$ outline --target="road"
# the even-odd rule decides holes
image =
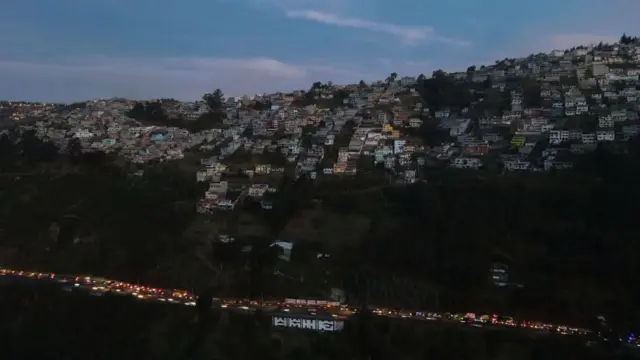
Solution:
[[[196,306],[196,297],[187,291],[175,289],[163,289],[133,284],[115,280],[94,277],[32,272],[0,268],[0,278],[28,281],[59,283],[64,291],[84,291],[93,296],[102,296],[108,293],[123,296],[132,297],[140,301],[149,301],[188,306]],[[350,316],[358,313],[358,308],[329,301],[289,299],[277,300],[254,301],[243,299],[220,299],[214,298],[214,304],[228,310],[252,312],[261,309],[269,315],[278,315],[299,316],[323,318],[332,318],[336,320],[348,320]],[[481,315],[473,313],[465,313],[457,314],[410,310],[395,310],[372,306],[370,310],[374,315],[397,319],[428,321],[437,324],[456,324],[472,328],[501,329],[518,327],[510,316],[488,315]],[[591,332],[586,329],[580,329],[558,324],[550,324],[533,321],[522,321],[519,327],[541,333],[553,333],[565,335],[585,335]]]

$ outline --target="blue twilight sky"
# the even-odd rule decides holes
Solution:
[[[173,97],[179,99],[198,99],[203,93],[219,87],[228,95],[306,88],[314,81],[352,82],[379,79],[394,71],[402,75],[430,74],[434,69],[461,70],[468,66],[492,63],[499,59],[602,41],[614,41],[624,32],[640,36],[640,0],[549,0],[527,1],[501,0],[201,0],[104,0],[8,0],[0,12],[0,99],[62,101],[118,96],[133,98]]]

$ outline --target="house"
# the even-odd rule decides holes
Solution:
[[[563,142],[569,141],[570,137],[570,132],[567,130],[551,130],[549,133],[549,142],[556,145],[559,144]]]
[[[442,110],[436,111],[434,115],[435,115],[436,118],[445,119],[449,117],[451,113],[450,110],[446,109],[447,110]]]
[[[598,142],[610,141],[614,141],[615,139],[615,130],[611,129],[608,129],[604,130],[598,130],[596,133],[596,138]]]
[[[482,141],[487,142],[493,143],[497,142],[502,141],[504,140],[504,136],[497,132],[487,132],[482,135]]]
[[[273,209],[273,205],[272,201],[266,200],[265,201],[264,199],[260,201],[261,208],[264,210],[271,210]]]
[[[267,175],[271,173],[271,164],[256,164],[254,170],[256,175]]]
[[[508,265],[501,263],[493,263],[489,271],[490,275],[490,280],[495,286],[500,287],[504,287],[508,285],[509,278],[508,273]]]
[[[601,128],[613,128],[614,126],[614,120],[612,116],[611,115],[608,115],[604,116],[600,116],[598,119],[598,127]]]
[[[232,236],[225,234],[221,234],[219,235],[218,236],[218,241],[222,243],[231,243],[235,241],[235,238]]]
[[[464,144],[462,153],[465,155],[473,156],[484,155],[488,153],[490,149],[490,145],[486,142],[484,142],[473,141],[465,144]]]
[[[451,166],[455,168],[475,169],[479,169],[482,165],[481,159],[476,158],[464,157],[460,156],[462,157],[457,157],[453,159],[452,158]]]
[[[217,200],[216,207],[217,209],[227,211],[233,210],[236,204],[233,200],[229,199],[222,199],[218,201]]]
[[[520,135],[516,135],[512,137],[511,142],[510,142],[513,147],[520,147],[524,144],[526,140],[525,136]]]
[[[271,247],[276,247],[278,250],[278,258],[284,261],[290,261],[291,259],[292,250],[294,245],[293,243],[285,241],[277,241],[272,244],[271,243]]]
[[[76,131],[73,137],[81,139],[86,139],[90,138],[94,136],[94,133],[93,133],[86,129],[81,129],[77,131]]]
[[[248,190],[248,196],[258,198],[264,196],[264,195],[267,191],[270,185],[266,184],[252,184]]]
[[[569,169],[573,168],[573,162],[566,156],[572,154],[567,151],[558,154],[550,156],[543,161],[543,166],[545,171],[548,171],[552,169],[556,169],[560,170],[565,169]]]
[[[168,136],[165,134],[160,133],[156,133],[156,134],[151,135],[150,140],[154,142],[159,142],[164,141],[168,139]]]
[[[330,146],[334,145],[335,137],[335,135],[333,134],[328,134],[325,139],[324,141],[324,145],[329,146]]]
[[[450,136],[455,137],[465,134],[468,130],[470,126],[471,122],[471,119],[457,119],[455,122],[450,124]]]
[[[583,144],[595,144],[596,142],[596,134],[594,133],[583,133],[581,137],[581,140]]]
[[[420,128],[423,122],[421,119],[417,118],[410,118],[409,121],[409,127],[414,128]]]
[[[404,176],[405,182],[409,184],[415,183],[416,179],[416,171],[414,170],[407,170],[406,172],[405,170]]]
[[[208,190],[209,193],[223,194],[227,193],[229,189],[229,185],[227,181],[218,181],[220,182],[211,183]]]
[[[209,175],[206,171],[198,171],[196,174],[196,178],[197,182],[204,182],[208,180],[210,176]]]
[[[524,171],[531,170],[532,167],[530,162],[528,161],[523,160],[519,159],[514,159],[516,160],[505,160],[504,163],[504,167],[506,170],[515,171]]]

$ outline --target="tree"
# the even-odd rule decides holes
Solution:
[[[82,153],[82,147],[81,143],[79,139],[74,137],[70,139],[67,143],[66,152],[67,154],[74,158],[78,158]]]
[[[360,88],[365,88],[367,86],[364,80],[360,80],[359,85]]]
[[[148,121],[156,123],[165,123],[169,120],[164,109],[159,101],[153,101],[149,102],[145,105],[144,118]]]
[[[398,75],[396,72],[392,72],[386,80],[387,83],[389,84],[393,83],[397,79]]]
[[[471,73],[476,71],[476,66],[473,66],[473,65],[469,67],[468,66],[467,71],[469,73]]]
[[[440,69],[434,72],[432,77],[416,84],[416,89],[422,97],[424,101],[431,109],[436,110],[449,107],[457,107],[461,108],[468,107],[471,102],[475,100],[471,92],[467,83],[459,82],[454,82],[452,77],[448,76]]]
[[[141,102],[136,102],[132,109],[129,111],[128,116],[132,118],[137,119],[144,117],[146,113],[145,104]]]
[[[435,122],[431,121],[424,121],[418,130],[418,135],[424,142],[426,144],[430,146],[438,146],[444,143],[449,142],[453,140],[446,129],[439,128]]]
[[[440,78],[445,77],[446,73],[443,70],[439,69],[432,73],[432,78]]]
[[[631,41],[631,37],[627,36],[624,32],[620,39],[620,43],[623,44],[629,44]]]
[[[486,89],[484,90],[491,89],[493,85],[493,83],[491,77],[487,77],[482,83],[482,89]]]
[[[541,107],[542,105],[541,90],[541,86],[538,82],[533,80],[527,79],[522,82],[523,102],[525,107]]]
[[[5,170],[10,167],[15,165],[16,161],[19,157],[19,150],[15,143],[14,134],[4,133],[6,134],[0,134],[0,171]]]
[[[271,109],[272,105],[270,101],[255,101],[250,104],[247,106],[251,109],[258,111],[265,111]]]
[[[43,162],[50,162],[56,159],[58,154],[58,149],[52,142],[44,141],[37,137],[36,133],[32,130],[28,130],[23,132],[20,138],[19,145],[23,156],[28,164],[35,164]]]
[[[333,93],[334,99],[340,103],[342,106],[342,104],[344,100],[349,98],[350,94],[347,90],[343,89],[339,89]]]
[[[202,98],[209,108],[211,112],[219,112],[222,110],[222,106],[224,101],[224,95],[221,89],[217,89],[212,93],[208,93],[204,94]]]

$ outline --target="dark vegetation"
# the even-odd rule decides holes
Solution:
[[[317,105],[320,108],[336,108],[344,105],[343,101],[349,97],[349,93],[343,89],[337,90],[332,90],[333,83],[329,82],[324,84],[320,82],[314,82],[311,87],[303,96],[296,99],[292,105],[297,106]],[[330,99],[321,97],[321,93],[331,93],[334,97]]]
[[[160,126],[173,126],[188,129],[189,131],[196,132],[220,126],[224,117],[224,113],[214,112],[208,112],[201,115],[195,120],[189,120],[168,116],[161,103],[157,101],[144,103],[140,102],[135,104],[128,116],[144,124]]]
[[[189,120],[178,117],[168,115],[164,107],[163,107],[163,100],[159,100],[146,102],[137,102],[127,115],[132,118],[144,124],[162,126],[173,126],[187,129],[192,132],[196,132],[217,127],[221,125],[226,116],[222,109],[223,107],[224,95],[220,89],[216,89],[213,93],[204,94],[202,99],[208,108],[208,111],[204,113],[194,120]],[[164,101],[169,103],[176,102],[170,99]],[[263,106],[259,103],[258,107]]]
[[[636,324],[639,315],[634,305],[640,298],[632,282],[640,273],[635,254],[640,250],[633,238],[639,232],[635,202],[639,201],[637,144],[631,141],[628,155],[616,155],[604,145],[583,160],[574,173],[514,178],[506,176],[482,177],[430,172],[428,182],[405,187],[375,186],[367,188],[356,180],[317,184],[304,177],[296,181],[285,176],[274,199],[274,211],[259,213],[269,227],[264,247],[307,209],[338,215],[333,222],[358,216],[370,224],[361,234],[342,243],[319,246],[335,254],[329,263],[332,283],[344,286],[352,294],[363,293],[370,301],[397,306],[436,307],[446,310],[471,309],[514,313],[527,318],[564,319],[586,325],[595,315],[604,314],[617,318],[624,327]],[[223,224],[211,229],[211,221],[198,218],[194,210],[199,190],[192,177],[165,166],[148,167],[142,177],[130,176],[130,170],[105,154],[60,155],[57,150],[26,131],[18,139],[0,138],[2,171],[0,191],[2,262],[17,267],[69,272],[82,272],[188,288],[207,285],[225,263],[232,268],[248,261],[258,268],[275,265],[272,253],[242,260],[230,249],[211,248],[210,242]],[[513,279],[525,284],[524,288],[494,289],[489,283],[487,270],[494,259],[511,264]],[[251,279],[256,270],[237,283],[247,284],[240,293],[269,296],[268,274],[257,291]],[[303,257],[305,247],[319,248],[311,242],[293,253]]]
[[[64,272],[76,271],[74,267],[79,266],[82,272],[99,273],[111,273],[129,277],[133,280],[162,265],[164,259],[178,259],[189,249],[177,239],[194,217],[194,202],[196,187],[185,176],[160,167],[148,170],[142,178],[132,178],[129,169],[117,165],[113,159],[102,153],[91,153],[73,156],[59,154],[47,144],[32,139],[30,133],[24,133],[17,145],[4,138],[0,141],[12,151],[2,152],[3,173],[0,177],[1,186],[2,222],[1,242],[6,254],[17,252],[18,256],[5,259],[9,263],[16,261],[23,266],[36,268],[51,267]],[[13,160],[6,157],[13,153],[17,155]]]
[[[621,36],[620,41],[620,43],[623,44],[627,45],[630,44],[637,43],[639,39],[638,38],[638,37],[633,36],[629,36],[625,33]]]

